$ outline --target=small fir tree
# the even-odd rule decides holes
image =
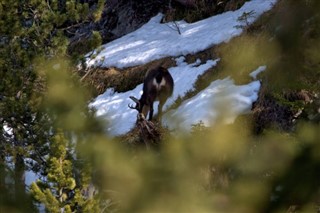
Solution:
[[[55,136],[50,148],[50,155],[48,159],[48,165],[47,169],[48,173],[46,181],[40,181],[32,183],[31,188],[31,193],[37,201],[45,205],[47,211],[52,212],[94,212],[98,211],[98,201],[93,197],[89,197],[84,193],[89,185],[88,183],[82,183],[86,174],[81,174],[81,177],[77,177],[74,166],[74,161],[71,157],[70,151],[67,147],[70,140],[67,140],[61,130]],[[81,171],[85,173],[85,169]]]

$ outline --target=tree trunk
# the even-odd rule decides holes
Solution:
[[[16,205],[13,207],[23,212],[37,212],[37,210],[33,204],[32,201],[31,197],[27,191],[25,183],[25,173],[26,169],[24,161],[23,156],[19,154],[17,154],[14,169],[14,192],[13,203]]]

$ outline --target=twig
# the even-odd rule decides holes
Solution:
[[[171,25],[166,24],[166,26],[173,30],[178,32],[179,34],[180,35],[181,35],[181,31],[176,21],[173,21],[174,24],[176,28],[169,26]]]

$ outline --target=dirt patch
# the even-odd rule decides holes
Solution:
[[[156,60],[143,65],[136,66],[123,69],[119,69],[114,67],[108,68],[96,68],[89,73],[82,81],[94,88],[94,95],[102,94],[108,88],[113,88],[117,92],[125,92],[134,89],[137,85],[142,83],[144,78],[145,74],[148,70],[157,66],[162,66],[168,68],[176,66],[176,62],[173,57],[167,57],[162,59]],[[193,63],[197,60],[200,59],[203,64],[208,60],[213,60],[217,58],[216,53],[216,47],[211,47],[211,48],[193,55],[189,54],[190,55],[185,56],[185,62],[189,64]],[[202,75],[198,77],[198,80],[195,85],[197,91],[202,89],[209,85],[212,80],[217,74],[216,68],[211,68]],[[82,77],[87,73],[81,72]]]
[[[309,109],[313,105],[315,98],[314,94],[305,90],[295,91],[289,90],[291,91],[283,92],[280,96],[276,96],[268,90],[268,86],[264,84],[260,90],[259,95],[258,101],[254,104],[253,109],[253,127],[254,133],[258,134],[262,133],[264,129],[271,128],[277,129],[277,130],[290,132],[294,130],[297,120],[302,118],[302,116],[305,117],[305,109]]]
[[[254,104],[253,109],[253,130],[255,134],[261,134],[266,128],[270,128],[272,127],[279,130],[284,131],[288,131],[292,130],[293,126],[293,120],[294,114],[289,107],[283,106],[278,103],[276,99],[267,93],[262,88],[259,93],[259,97],[258,101]]]
[[[114,67],[108,68],[95,68],[94,70],[90,70],[90,74],[85,77],[84,82],[94,88],[94,93],[95,95],[103,93],[108,88],[113,88],[117,92],[123,92],[134,89],[137,85],[142,83],[146,72],[150,69],[160,65],[166,68],[170,67],[175,66],[175,61],[172,57],[167,57],[162,59],[156,60],[146,64],[128,68],[123,69],[119,69]],[[86,73],[82,73],[83,77]]]

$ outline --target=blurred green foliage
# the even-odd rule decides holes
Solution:
[[[138,149],[134,152],[129,152],[120,144],[100,138],[96,139],[94,143],[90,142],[90,148],[85,149],[86,153],[92,157],[98,178],[96,184],[101,191],[101,200],[110,200],[109,211],[116,210],[127,212],[264,212],[272,212],[279,208],[284,211],[291,205],[314,206],[318,205],[315,199],[318,195],[319,163],[319,156],[308,156],[310,149],[319,149],[317,126],[302,124],[301,128],[306,130],[293,135],[271,131],[262,137],[254,137],[249,132],[250,128],[242,126],[244,124],[227,125],[218,124],[211,128],[196,130],[193,135],[182,137],[172,137],[156,151]],[[307,137],[309,142],[304,142]]]

